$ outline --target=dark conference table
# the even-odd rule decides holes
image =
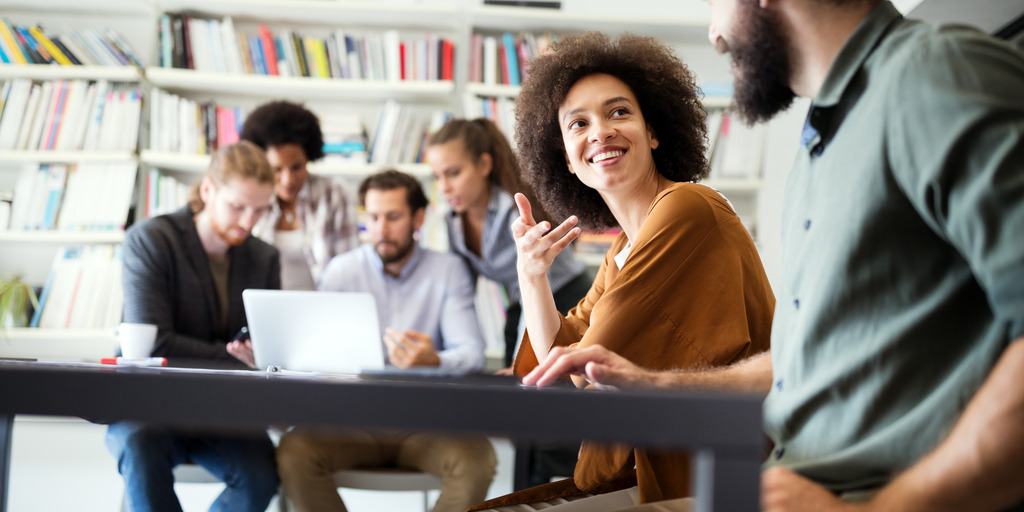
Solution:
[[[690,449],[694,454],[693,486],[698,512],[722,511],[735,512],[758,510],[760,465],[763,449],[761,399],[754,396],[650,391],[605,391],[558,388],[524,388],[508,378],[485,375],[459,377],[374,375],[363,379],[244,371],[220,371],[174,368],[138,368],[94,365],[0,361],[0,482],[0,512],[6,511],[13,419],[18,414],[82,417],[93,421],[136,420],[172,425],[224,428],[264,428],[269,425],[337,426],[395,428],[482,434],[525,440],[575,443],[582,439],[630,443],[649,447]]]

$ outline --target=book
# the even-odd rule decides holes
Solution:
[[[264,64],[267,74],[276,76],[280,74],[278,68],[278,57],[276,48],[276,44],[272,35],[269,29],[266,25],[261,24],[258,29]]]

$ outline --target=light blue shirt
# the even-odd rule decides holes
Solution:
[[[463,262],[456,256],[437,252],[415,245],[411,256],[397,278],[384,273],[383,263],[371,244],[367,244],[335,257],[329,262],[321,279],[320,291],[369,292],[375,296],[381,333],[388,327],[399,331],[408,330],[423,332],[430,336],[441,360],[440,369],[447,371],[472,372],[482,370],[485,362],[483,337],[477,321],[474,300],[474,284]]]

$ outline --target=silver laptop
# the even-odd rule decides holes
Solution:
[[[271,367],[295,371],[354,374],[366,370],[380,370],[384,368],[385,354],[378,321],[375,299],[370,293],[305,291],[265,290],[248,289],[243,291],[243,300],[257,368],[264,369]]]

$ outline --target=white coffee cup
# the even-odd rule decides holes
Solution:
[[[157,333],[157,326],[152,324],[128,323],[121,323],[118,327],[114,329],[113,335],[119,342],[123,358],[138,359],[150,357],[154,346]]]

